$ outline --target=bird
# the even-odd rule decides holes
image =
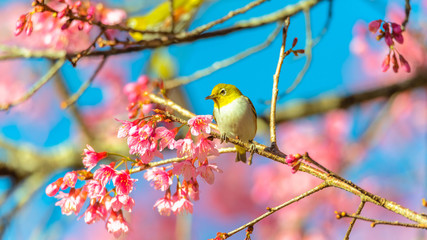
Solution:
[[[256,134],[257,128],[257,115],[254,107],[250,99],[242,94],[240,90],[235,85],[220,83],[214,87],[210,95],[205,98],[206,100],[210,99],[214,101],[214,106],[213,115],[221,134],[221,140],[224,141],[225,137],[237,138],[239,140],[252,142]],[[237,152],[235,162],[240,161],[246,163],[247,160],[246,155],[246,149],[240,146],[235,145]],[[252,152],[256,146],[252,145]]]

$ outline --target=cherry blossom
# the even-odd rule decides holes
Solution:
[[[208,184],[213,184],[215,178],[214,171],[221,173],[222,173],[222,170],[218,168],[219,167],[214,164],[209,164],[208,161],[204,161],[204,163],[200,166],[197,169],[197,174],[201,176]]]
[[[112,211],[108,219],[107,220],[106,227],[108,232],[111,233],[117,238],[124,233],[126,233],[129,231],[129,227],[128,224],[124,218],[123,215],[122,211],[121,210],[117,212],[113,211]]]
[[[62,214],[66,215],[70,215],[74,212],[77,216],[86,199],[86,193],[80,189],[76,189],[72,188],[69,193],[59,192],[59,194],[55,197],[60,200],[54,205],[62,207],[61,208]]]
[[[102,185],[105,186],[106,186],[109,181],[114,177],[117,175],[116,170],[112,167],[116,164],[113,162],[109,165],[105,165],[101,164],[99,169],[96,170],[93,176],[93,177],[95,180],[99,180]]]
[[[218,156],[219,154],[217,147],[217,145],[212,141],[204,137],[200,137],[198,142],[195,148],[195,157],[196,157],[200,160],[198,161],[202,161],[207,158],[208,155],[211,155]]]
[[[105,220],[107,216],[108,213],[106,208],[105,205],[101,204],[97,202],[93,202],[95,203],[89,205],[84,214],[84,219],[87,224],[91,224],[96,222],[102,219],[103,220]]]
[[[167,129],[168,128],[162,127],[157,127],[155,130],[155,136],[156,140],[159,140],[159,145],[160,149],[159,150],[161,151],[167,147],[170,149],[174,149],[175,145],[175,139],[176,131]]]
[[[155,202],[154,207],[155,209],[157,206],[157,209],[160,215],[165,216],[169,216],[172,211],[172,206],[173,208],[174,203],[170,198],[170,193],[169,191],[169,196],[165,195],[165,197],[161,198]]]
[[[146,180],[148,181],[152,181],[151,184],[156,190],[160,189],[161,191],[165,191],[169,188],[173,181],[169,173],[165,171],[165,168],[158,168],[154,167],[152,168],[147,170],[144,174],[144,178],[148,179]]]
[[[185,192],[180,189],[177,192],[173,197],[174,201],[174,203],[171,209],[175,214],[185,213],[192,213],[193,211],[193,204],[192,202],[188,200],[188,196],[186,196]]]
[[[47,196],[51,197],[57,194],[63,181],[63,178],[59,178],[59,179],[52,183],[47,186],[45,190]]]
[[[128,195],[115,195],[117,196],[113,197],[109,203],[111,205],[111,209],[114,211],[118,211],[122,208],[127,211],[130,212],[131,212],[133,207],[134,207],[135,203],[134,199]]]
[[[85,184],[84,188],[85,186],[89,198],[93,198],[98,199],[102,197],[106,194],[106,191],[104,185],[101,184],[100,181],[96,180],[90,180]]]
[[[89,145],[86,145],[87,148],[85,149],[84,150],[83,164],[87,169],[89,171],[94,168],[99,161],[107,156],[107,153],[105,152],[95,152],[93,148]]]
[[[188,181],[192,179],[193,178],[195,179],[197,176],[196,169],[193,164],[190,160],[186,160],[178,163],[173,163],[173,167],[174,167],[172,171],[175,174],[182,175],[185,181]]]
[[[62,185],[61,184],[61,189],[64,190],[69,187],[72,188],[74,188],[77,181],[77,173],[74,171],[70,171],[72,172],[67,172],[63,178]]]
[[[211,123],[213,118],[212,115],[198,115],[188,120],[188,123],[190,127],[190,131],[192,135],[197,136],[202,133],[206,133],[209,134],[211,130],[209,123]]]
[[[115,188],[116,186],[116,191],[118,195],[127,195],[132,191],[134,182],[138,181],[136,180],[138,179],[132,179],[129,174],[129,172],[125,170],[120,170],[122,171],[118,171],[116,175],[113,177],[113,181]]]
[[[177,150],[177,156],[180,157],[185,157],[192,158],[195,154],[195,147],[192,139],[190,138],[186,138],[182,139],[176,140],[175,147]]]

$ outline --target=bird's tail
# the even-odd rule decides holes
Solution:
[[[247,159],[246,156],[246,152],[245,148],[243,148],[239,146],[235,145],[235,147],[237,151],[236,159],[235,160],[236,162],[241,161],[245,163],[246,163]]]

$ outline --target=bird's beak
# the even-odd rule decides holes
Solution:
[[[214,100],[216,97],[216,95],[210,95],[206,97],[205,100],[209,100],[210,99]]]

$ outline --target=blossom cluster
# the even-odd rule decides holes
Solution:
[[[144,115],[149,113],[152,109],[152,105],[147,95],[151,88],[150,83],[150,79],[145,75],[141,75],[137,81],[126,84],[123,90],[124,94],[128,97],[128,101],[129,103],[127,108],[128,112],[129,119],[137,117],[139,113],[141,118],[145,116]]]
[[[116,161],[112,160],[110,164],[100,164],[99,161],[119,154],[103,152],[97,152],[88,144],[83,154],[83,164],[86,169],[68,172],[63,177],[48,185],[46,189],[46,195],[58,198],[56,205],[61,207],[62,213],[66,215],[79,214],[86,200],[89,199],[89,205],[83,214],[85,222],[89,224],[102,220],[106,222],[108,232],[113,233],[116,237],[129,231],[129,226],[123,214],[124,211],[131,212],[135,204],[134,200],[130,195],[138,179],[130,176],[140,171],[146,170],[143,176],[157,190],[164,192],[164,196],[153,205],[161,215],[166,215],[184,213],[193,213],[193,202],[199,200],[199,185],[197,180],[198,176],[211,185],[214,181],[214,172],[222,172],[215,164],[209,163],[207,156],[219,154],[216,144],[208,138],[211,129],[209,125],[214,117],[210,115],[196,116],[188,121],[189,129],[184,139],[175,140],[179,128],[168,128],[164,126],[172,126],[164,116],[158,114],[147,118],[142,118],[131,121],[124,120],[118,131],[117,138],[126,138],[130,154],[136,156],[135,160],[124,156]],[[162,152],[166,149],[175,149],[178,157],[176,161],[172,161],[169,165],[161,167],[153,161],[155,157],[163,158]],[[83,186],[77,187],[77,183],[79,179],[83,181]],[[173,187],[173,182],[176,177],[176,187]],[[125,169],[118,168],[124,163]],[[64,191],[69,188],[68,194]]]
[[[88,47],[90,34],[93,28],[92,21],[96,21],[106,25],[112,25],[121,23],[127,17],[126,12],[120,9],[110,9],[99,3],[93,3],[89,1],[57,0],[53,1],[49,1],[49,5],[45,3],[35,0],[33,3],[33,9],[29,12],[21,15],[16,22],[15,35],[19,35],[23,32],[29,36],[34,32],[41,38],[40,41],[46,47],[58,49],[79,50]],[[111,38],[116,32],[109,30],[104,33]]]
[[[389,52],[386,57],[383,61],[382,66],[383,73],[389,69],[392,63],[394,72],[398,72],[400,66],[407,72],[410,72],[411,70],[410,66],[407,60],[400,54],[395,46],[395,42],[400,43],[398,44],[403,44],[404,40],[402,33],[403,31],[401,25],[393,22],[386,22],[382,20],[375,20],[370,23],[368,27],[370,32],[375,33],[379,32],[379,35],[377,35],[377,40],[384,39],[386,44],[389,48]],[[401,63],[399,67],[399,62]]]

